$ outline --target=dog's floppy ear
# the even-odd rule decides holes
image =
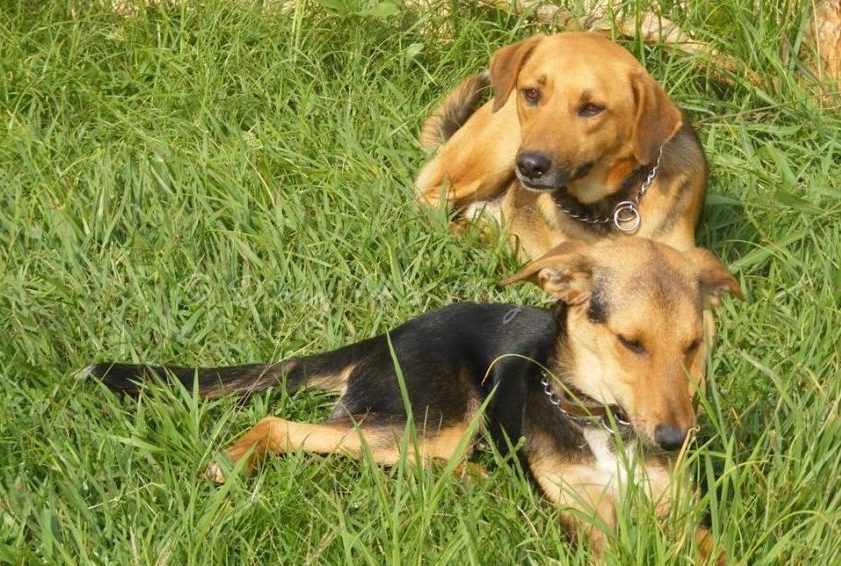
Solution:
[[[569,305],[579,304],[587,300],[590,294],[593,264],[590,254],[591,247],[583,241],[568,241],[561,244],[543,256],[531,262],[522,270],[499,283],[504,286],[523,280],[528,280],[536,284],[555,297]]]
[[[721,296],[727,292],[741,299],[745,299],[739,283],[710,251],[699,247],[687,252],[687,256],[697,268],[700,287],[706,304],[714,308],[719,305]]]
[[[642,164],[648,164],[656,159],[661,146],[671,139],[682,125],[682,116],[680,111],[654,79],[644,72],[634,72],[630,80],[636,109],[633,138],[635,158]]]
[[[517,77],[523,64],[536,45],[545,37],[541,34],[537,34],[514,44],[500,48],[492,55],[490,63],[490,81],[494,91],[494,99],[491,111],[495,112],[504,106],[516,84]]]

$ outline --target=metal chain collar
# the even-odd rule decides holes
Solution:
[[[551,404],[555,406],[562,415],[585,426],[591,426],[595,423],[600,424],[607,432],[614,433],[614,428],[606,410],[603,415],[591,414],[578,415],[569,413],[562,405],[562,401],[555,392],[551,389],[549,378],[545,371],[541,371],[541,382],[544,388],[544,392],[548,398]],[[623,428],[631,428],[631,422],[622,417],[620,412],[613,411],[613,422]]]
[[[558,203],[558,207],[569,216],[579,221],[591,224],[612,224],[614,228],[626,234],[635,234],[641,226],[641,215],[639,209],[639,203],[652,184],[660,165],[663,153],[663,146],[661,146],[655,164],[641,184],[639,190],[633,200],[624,200],[616,204],[611,215],[600,218],[595,218],[579,214]]]

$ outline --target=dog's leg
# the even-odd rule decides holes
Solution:
[[[381,424],[361,416],[360,420],[344,419],[322,424],[301,423],[274,417],[265,417],[224,452],[231,464],[237,464],[243,457],[248,457],[247,470],[251,470],[267,455],[298,451],[326,454],[336,453],[358,458],[363,451],[368,451],[375,462],[385,465],[392,465],[399,461],[401,442],[406,426],[402,424]],[[458,425],[417,436],[417,451],[423,464],[432,459],[448,459],[455,455],[467,425]],[[212,463],[205,474],[207,478],[218,483],[224,482],[224,475],[217,463]],[[410,446],[405,457],[414,462],[416,453]]]
[[[573,532],[580,529],[595,560],[600,561],[604,555],[607,544],[607,537],[606,530],[614,530],[616,522],[614,502],[612,496],[601,486],[593,486],[586,483],[559,489],[555,487],[551,489],[560,496],[552,499],[562,506],[585,514],[584,518],[580,513],[562,513],[563,521]],[[586,513],[590,513],[602,523],[586,518]],[[544,491],[548,495],[547,488],[540,484]]]
[[[576,465],[559,465],[560,459],[537,461],[529,460],[529,464],[536,480],[547,497],[561,506],[576,511],[563,514],[563,522],[573,531],[580,530],[586,538],[589,548],[598,562],[603,555],[607,541],[606,530],[613,530],[616,524],[614,500],[608,489],[608,484],[600,477],[604,474],[588,466]],[[591,514],[594,520],[587,520],[586,514]]]
[[[491,199],[498,195],[514,177],[515,156],[520,143],[519,126],[515,102],[512,100],[497,112],[492,112],[490,103],[483,106],[442,146],[436,156],[422,168],[415,182],[418,199],[436,206],[443,197],[448,206],[460,208],[473,202]]]
[[[726,556],[723,551],[719,552],[717,556],[711,560],[714,549],[714,543],[711,535],[707,529],[703,527],[698,527],[696,531],[696,541],[699,554],[703,563],[707,564],[712,563],[717,565],[715,566],[724,566],[726,563]]]

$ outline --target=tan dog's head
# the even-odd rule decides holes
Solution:
[[[720,295],[729,292],[741,297],[740,285],[709,251],[698,248],[682,253],[664,244],[641,238],[599,241],[595,246],[576,241],[565,242],[546,255],[532,262],[522,271],[501,283],[506,284],[525,279],[533,281],[567,305],[564,331],[559,333],[557,363],[564,379],[583,393],[605,404],[616,404],[626,413],[638,434],[648,443],[666,450],[675,450],[681,446],[696,422],[691,400],[694,389],[703,385],[705,358],[703,311],[706,306],[717,307]]]
[[[599,34],[582,32],[570,32],[549,36],[537,35],[498,50],[492,57],[490,65],[491,82],[494,88],[494,112],[507,103],[516,102],[521,129],[522,142],[516,158],[516,175],[524,187],[537,191],[552,191],[563,189],[582,203],[589,204],[604,198],[621,185],[621,180],[637,166],[648,164],[656,159],[661,146],[673,136],[682,125],[681,113],[660,87],[628,51]]]

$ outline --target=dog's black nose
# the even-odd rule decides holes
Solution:
[[[684,443],[686,436],[686,432],[678,427],[670,425],[657,425],[655,429],[655,440],[660,448],[671,451],[678,450]]]
[[[548,172],[551,166],[551,160],[545,156],[537,153],[525,152],[520,152],[517,156],[516,164],[520,174],[530,179],[538,179]]]

